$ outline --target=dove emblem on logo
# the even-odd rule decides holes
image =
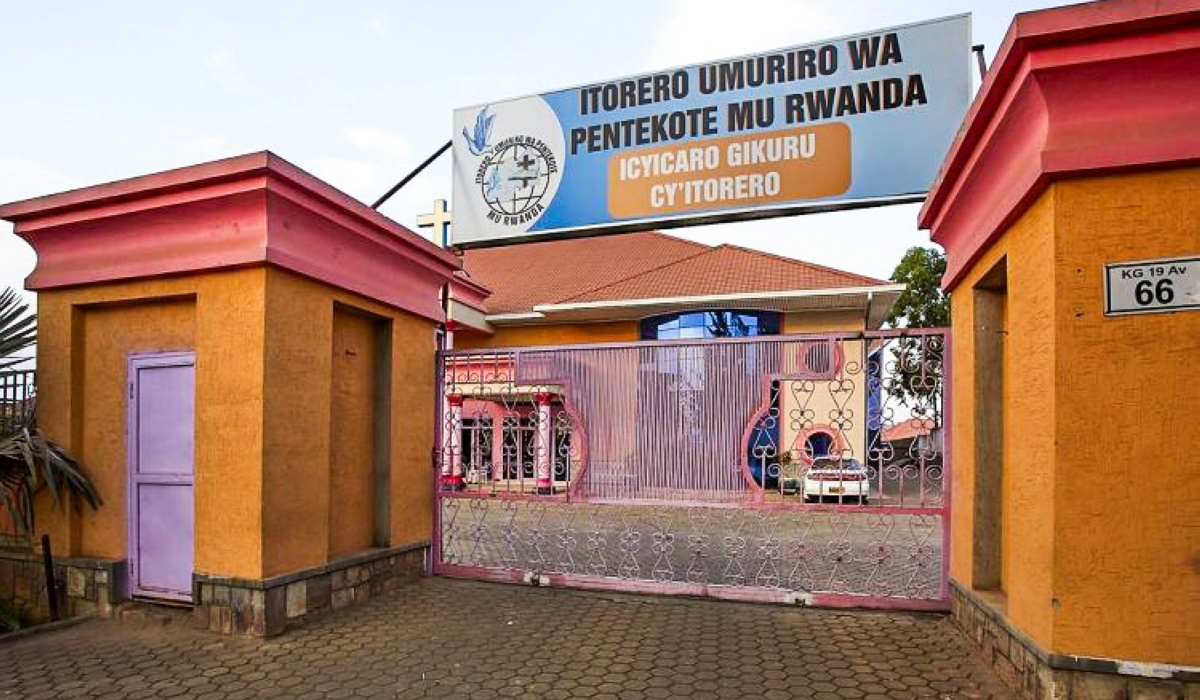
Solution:
[[[474,133],[469,133],[465,126],[461,132],[471,153],[476,156],[482,155],[491,148],[488,143],[491,135],[494,114],[489,113],[489,109],[486,105],[476,117],[474,129]]]
[[[509,227],[527,227],[539,218],[554,195],[559,173],[558,159],[549,145],[535,134],[552,129],[541,122],[558,119],[551,114],[544,115],[529,107],[517,108],[507,104],[489,105],[456,114],[456,123],[472,158],[465,158],[474,164],[474,182],[477,187],[472,201],[487,207],[479,210],[489,223]],[[530,128],[531,121],[533,133],[512,133],[514,126]],[[460,143],[455,143],[456,151],[463,156]],[[497,125],[496,116],[503,117]]]

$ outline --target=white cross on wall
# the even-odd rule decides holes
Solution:
[[[444,248],[448,248],[449,227],[452,222],[452,212],[447,209],[447,202],[443,198],[434,201],[434,212],[417,216],[417,223],[419,228],[434,228],[433,240],[437,242],[440,238],[440,245]]]

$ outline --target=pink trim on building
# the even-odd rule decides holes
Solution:
[[[1017,15],[921,210],[919,222],[947,252],[948,264],[943,286],[949,290],[992,241],[1054,180],[1070,176],[1102,174],[1136,168],[1181,166],[1200,162],[1200,44],[1200,3],[1195,0],[1112,0]]]
[[[444,317],[438,290],[449,283],[457,296],[480,300],[488,290],[456,273],[459,266],[454,255],[270,152],[265,151],[0,206],[0,217],[14,223],[16,232],[37,250],[38,266],[25,283],[29,289],[40,290],[104,282],[193,273],[264,264],[270,264],[436,321]]]

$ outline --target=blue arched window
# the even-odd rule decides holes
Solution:
[[[640,339],[645,340],[701,339],[778,335],[780,328],[780,314],[776,312],[756,311],[713,310],[709,311],[691,311],[642,319],[640,327]]]

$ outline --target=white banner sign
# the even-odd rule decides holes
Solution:
[[[508,239],[530,239],[589,229],[632,230],[918,200],[927,192],[970,101],[970,16],[962,15],[764,53],[456,110],[454,115],[453,244],[467,246]]]

